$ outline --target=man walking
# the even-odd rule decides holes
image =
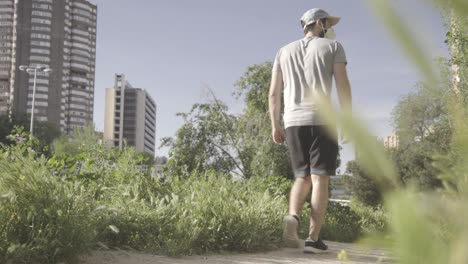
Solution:
[[[308,193],[312,190],[309,235],[305,242],[304,252],[320,252],[328,249],[319,236],[320,231],[328,204],[328,193],[329,177],[335,174],[338,149],[337,138],[325,130],[325,122],[318,117],[317,100],[316,95],[331,100],[332,79],[334,75],[340,107],[344,111],[351,111],[351,91],[346,69],[347,62],[344,50],[341,44],[333,39],[333,26],[339,22],[340,18],[332,16],[322,9],[315,8],[306,12],[301,19],[301,25],[304,31],[304,38],[293,42],[280,49],[276,56],[273,66],[272,77],[269,96],[269,106],[272,129],[272,136],[275,143],[280,144],[286,140],[295,177],[295,181],[291,190],[289,205],[289,215],[285,216],[283,239],[288,247],[299,247],[300,242],[298,236],[299,216]],[[281,128],[280,120],[281,94],[284,93],[284,114],[283,118],[285,131]]]

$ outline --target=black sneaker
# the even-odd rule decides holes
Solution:
[[[300,241],[298,236],[299,222],[297,216],[289,215],[287,215],[284,219],[283,242],[284,241],[286,247],[296,248],[300,247]]]
[[[324,244],[324,242],[320,239],[316,240],[318,241],[314,241],[312,240],[308,239],[305,241],[304,252],[305,253],[321,253],[325,252],[328,248],[328,246]]]

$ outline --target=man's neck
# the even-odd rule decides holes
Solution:
[[[310,31],[306,33],[305,36],[306,37],[311,38],[316,37],[320,37],[319,34],[315,33],[311,31]]]

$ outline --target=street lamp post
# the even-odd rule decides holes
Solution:
[[[36,88],[36,81],[37,73],[38,71],[43,72],[48,72],[52,71],[50,68],[42,66],[26,66],[22,65],[18,67],[21,71],[25,71],[28,73],[34,72],[33,87],[32,104],[31,111],[30,130],[30,138],[32,138],[34,129],[33,127],[34,125],[35,100]]]

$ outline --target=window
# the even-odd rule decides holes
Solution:
[[[42,41],[31,41],[31,45],[35,45],[39,46],[50,47],[50,42]]]
[[[75,40],[80,41],[86,43],[90,42],[89,41],[89,39],[77,36],[78,35],[75,35],[72,37],[73,41],[77,41]]]
[[[76,54],[83,55],[87,57],[91,57],[90,56],[89,52],[76,49],[72,49],[72,54]]]
[[[48,106],[48,102],[46,101],[47,102],[39,101],[35,101],[35,106],[46,107]],[[30,106],[32,105],[32,102],[30,101],[28,101],[27,105]]]
[[[3,13],[9,12],[13,12],[13,8],[11,7],[7,8],[0,8],[0,12]]]
[[[50,39],[50,35],[46,34],[32,33],[31,36],[31,38],[48,39]]]
[[[38,93],[36,93],[35,98],[38,99],[43,99],[47,100],[48,98],[48,94]],[[30,94],[29,93],[28,98],[31,98],[32,100],[32,94]]]
[[[86,30],[77,29],[73,29],[72,32],[74,34],[81,35],[85,37],[88,37],[89,36],[89,32],[85,31]]]
[[[50,32],[51,30],[51,28],[50,27],[42,26],[32,26],[32,31],[45,31]]]
[[[86,110],[86,105],[78,104],[70,104],[70,108],[78,109],[82,110]]]
[[[35,16],[51,17],[52,17],[52,14],[50,12],[36,11],[32,11],[32,15]]]
[[[76,56],[72,56],[72,61],[76,61],[83,62],[87,64],[89,63],[89,59],[85,58],[83,58]]]
[[[34,9],[41,9],[48,10],[52,10],[52,6],[48,4],[45,4],[33,3],[33,5],[32,5]]]
[[[51,23],[52,22],[48,19],[32,18],[31,21],[32,23],[45,24],[50,25]]]
[[[33,0],[33,2],[39,2],[39,3],[43,2],[48,3],[52,3],[53,0]]]
[[[33,67],[44,67],[49,68],[49,65],[48,64],[38,63],[31,63],[30,65]]]
[[[50,58],[49,57],[39,56],[30,56],[30,60],[38,61],[43,62],[50,62]]]
[[[73,97],[72,100],[74,102],[80,103],[84,103],[87,104],[89,102],[88,99],[76,97]]]
[[[79,14],[87,17],[91,18],[91,15],[89,11],[85,11],[80,9],[73,9],[73,13]]]
[[[72,46],[75,47],[84,49],[89,51],[90,49],[89,45],[77,43],[73,43]]]
[[[49,55],[50,53],[51,52],[47,49],[32,48],[31,51],[31,53],[45,54]]]
[[[73,3],[74,7],[78,7],[88,10],[90,13],[93,9],[89,6],[81,3],[75,2]]]
[[[10,26],[14,24],[10,21],[0,21],[0,26]]]
[[[89,19],[88,18],[84,18],[80,16],[74,15],[73,18],[75,20],[86,23],[90,23]]]
[[[36,85],[36,91],[41,92],[48,93],[48,87],[43,86],[39,85]],[[29,87],[29,91],[33,91],[33,86],[32,83]]]

